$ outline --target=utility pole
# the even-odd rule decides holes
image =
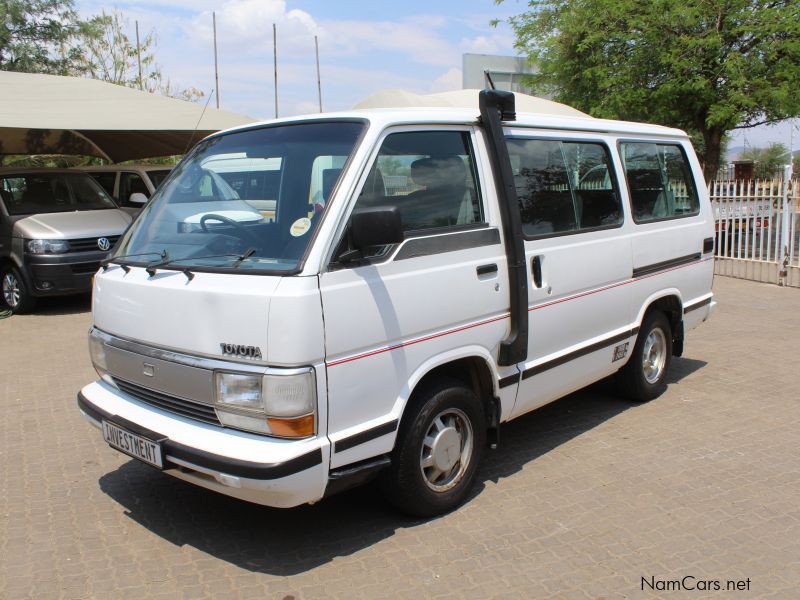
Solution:
[[[276,30],[276,26],[273,22],[273,45],[274,67],[274,91],[275,113],[275,118],[278,118],[279,111],[278,110],[278,92],[277,59],[277,47]]]
[[[317,79],[318,90],[319,108],[319,112],[322,113],[323,111],[322,103],[320,71],[319,54],[318,38],[315,34],[314,38],[315,44],[316,59]]]
[[[215,86],[216,108],[220,109],[219,88],[218,60],[217,49],[216,21],[215,12],[212,11],[213,35],[214,58],[215,78]]]
[[[138,19],[135,22],[136,43],[137,55],[138,66],[139,84],[140,90],[144,91],[143,90],[143,79],[142,70],[141,53],[139,33]]]

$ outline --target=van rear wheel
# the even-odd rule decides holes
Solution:
[[[627,364],[618,372],[618,384],[623,395],[633,401],[642,402],[651,400],[661,395],[666,389],[666,376],[671,362],[672,350],[672,333],[669,321],[662,311],[653,311],[646,316],[641,327],[631,356]]]
[[[424,390],[410,407],[401,425],[390,468],[383,473],[382,486],[389,502],[402,511],[415,516],[429,517],[445,513],[462,504],[473,486],[486,443],[486,422],[484,412],[479,400],[472,390],[455,380],[444,380]]]

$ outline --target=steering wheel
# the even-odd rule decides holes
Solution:
[[[206,225],[206,221],[218,221],[232,226],[240,230],[244,230],[242,223],[225,216],[213,213],[209,213],[201,216],[200,223],[201,229],[206,233],[211,233]]]
[[[200,228],[206,233],[212,233],[206,226],[207,221],[218,221],[234,227],[238,231],[242,233],[244,237],[248,238],[250,242],[256,244],[258,239],[253,232],[249,230],[240,222],[222,215],[214,213],[209,213],[202,216],[200,220]]]

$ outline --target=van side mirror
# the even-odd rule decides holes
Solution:
[[[385,246],[400,243],[404,240],[404,235],[399,211],[396,206],[381,206],[355,210],[351,217],[349,233],[350,242],[353,249],[344,252],[337,258],[340,263],[347,263],[363,260],[367,248]]]
[[[129,200],[130,203],[139,204],[145,204],[149,201],[146,195],[140,192],[135,192],[130,195]]]
[[[351,239],[356,249],[361,250],[371,247],[389,245],[403,242],[404,238],[399,210],[396,206],[380,206],[353,211],[351,219]]]

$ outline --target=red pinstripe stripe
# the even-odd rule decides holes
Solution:
[[[509,312],[503,315],[449,330],[440,332],[405,342],[344,358],[325,363],[328,367],[332,367],[416,344],[466,330],[505,319],[509,317]],[[628,280],[560,299],[530,307],[529,312],[567,301],[572,300],[607,290],[683,268],[696,265],[714,258],[710,257],[695,262],[677,266],[655,273]]]

